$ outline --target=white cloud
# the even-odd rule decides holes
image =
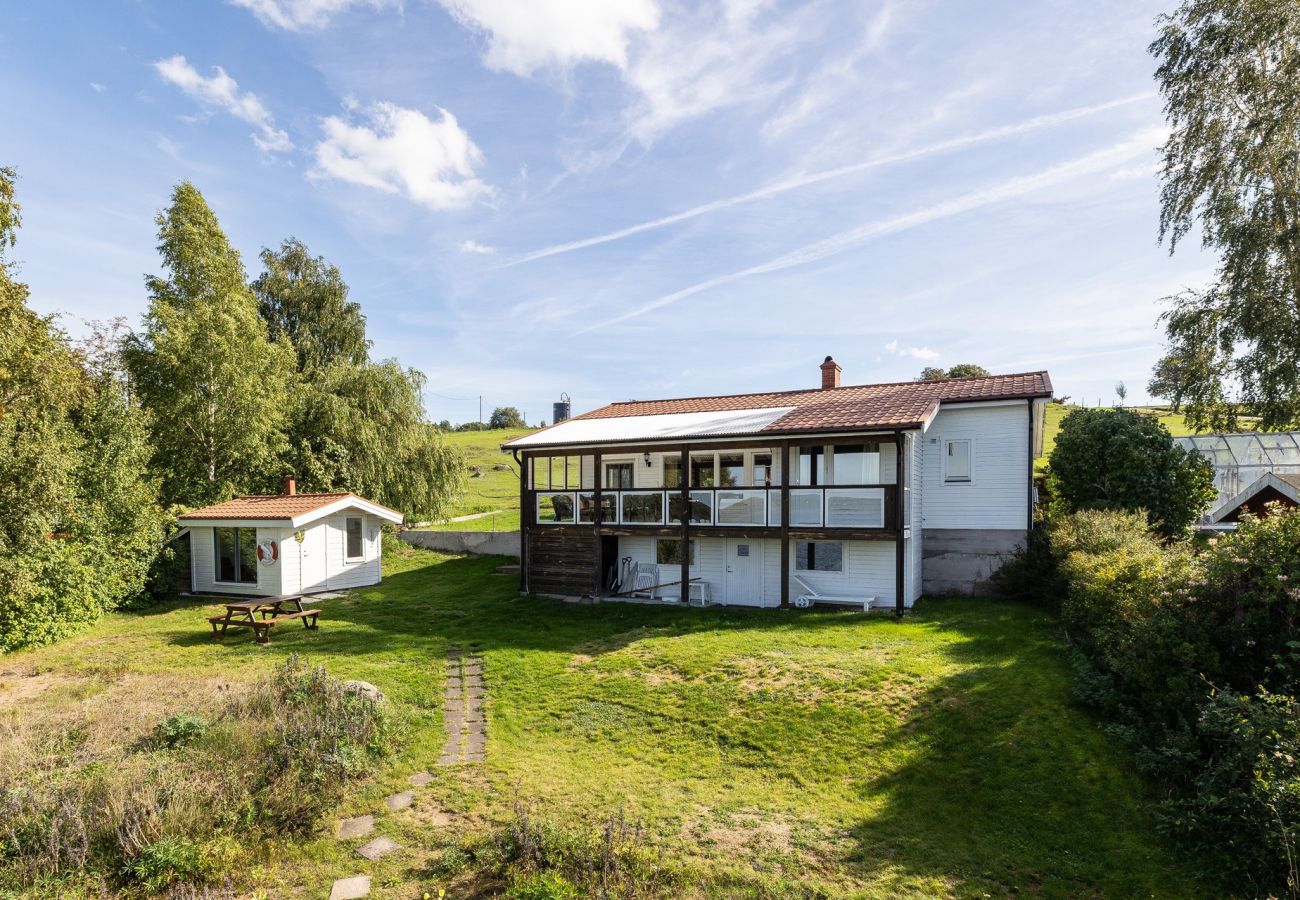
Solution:
[[[1147,92],[1088,106],[1069,109],[1039,116],[1019,122],[916,147],[906,150],[830,169],[790,177],[749,192],[705,203],[680,212],[591,237],[542,248],[510,261],[507,265],[513,265],[606,243],[694,218],[723,209],[885,166],[1017,136],[1090,116],[1148,99],[1153,95]]]
[[[176,86],[208,108],[221,110],[257,127],[252,137],[255,144],[264,151],[287,151],[293,147],[285,131],[276,129],[273,117],[256,95],[251,92],[240,92],[236,81],[219,66],[213,66],[214,75],[204,77],[181,54],[154,62],[154,68],[167,81]]]
[[[90,82],[90,86],[95,92],[100,93],[106,92],[107,88],[104,84],[96,82]]]
[[[401,193],[420,204],[436,210],[464,207],[492,189],[475,176],[475,167],[482,162],[482,154],[449,111],[439,109],[440,117],[434,121],[420,112],[390,103],[376,103],[364,113],[366,124],[354,124],[334,115],[322,121],[326,137],[315,148],[316,167],[311,174],[317,177],[331,177],[394,194]]]
[[[484,62],[491,69],[527,76],[546,67],[564,68],[583,62],[607,63],[622,69],[627,65],[628,46],[634,33],[657,28],[659,21],[659,10],[655,0],[531,0],[521,3],[516,0],[440,0],[443,6],[466,27],[486,33],[488,44]]]
[[[496,253],[496,248],[491,246],[485,245],[471,239],[468,239],[460,243],[459,247],[462,252],[483,255],[490,255]]]
[[[910,357],[925,361],[933,361],[939,359],[939,353],[928,347],[901,347],[896,339],[884,344],[884,349],[896,356]]]
[[[1009,201],[1086,176],[1110,171],[1144,155],[1151,155],[1167,135],[1167,129],[1143,130],[1127,140],[1030,175],[1014,178],[882,220],[872,221],[796,249],[768,261],[734,272],[713,277],[652,300],[613,318],[586,326],[576,333],[583,334],[634,319],[704,291],[750,277],[784,270],[811,263],[836,255],[862,243],[998,203]]]
[[[233,4],[250,10],[267,26],[296,31],[323,27],[336,14],[350,7],[364,5],[377,9],[385,6],[396,5],[396,0],[230,0]]]

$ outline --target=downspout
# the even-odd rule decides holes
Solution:
[[[1027,531],[1033,530],[1034,524],[1034,509],[1033,498],[1034,494],[1035,436],[1035,422],[1034,399],[1030,398],[1028,402],[1028,436],[1027,441],[1028,471],[1027,502]]]
[[[512,449],[511,453],[518,469],[520,482],[520,566],[519,589],[521,593],[528,594],[528,560],[527,547],[529,535],[527,501],[527,474],[518,449]]]
[[[904,490],[904,445],[902,429],[895,429],[894,434],[896,450],[895,497],[894,520],[896,536],[895,543],[895,562],[896,566],[895,581],[896,602],[895,611],[897,617],[902,618],[905,611],[905,586],[904,582],[905,564],[904,541]]]

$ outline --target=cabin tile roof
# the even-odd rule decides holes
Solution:
[[[942,403],[951,403],[1052,397],[1052,386],[1047,371],[932,381],[912,381],[831,388],[644,401],[615,402],[515,440],[530,446],[546,446],[545,432],[564,428],[566,422],[647,417],[692,413],[726,412],[781,407],[790,410],[754,432],[758,434],[811,432],[920,427]],[[566,443],[561,433],[557,433],[555,443]]]
[[[288,520],[320,509],[347,498],[363,499],[349,492],[328,493],[301,493],[289,495],[253,495],[237,497],[227,501],[191,511],[178,517],[181,521],[202,519],[263,520],[283,519]]]

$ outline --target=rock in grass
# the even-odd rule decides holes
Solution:
[[[347,694],[363,697],[377,703],[382,703],[386,700],[384,694],[375,686],[369,682],[357,680],[350,680],[342,683],[342,690]]]

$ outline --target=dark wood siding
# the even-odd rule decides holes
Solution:
[[[596,562],[598,554],[598,538],[590,528],[555,526],[535,526],[526,531],[528,576],[529,588],[533,593],[578,596],[596,593]]]

